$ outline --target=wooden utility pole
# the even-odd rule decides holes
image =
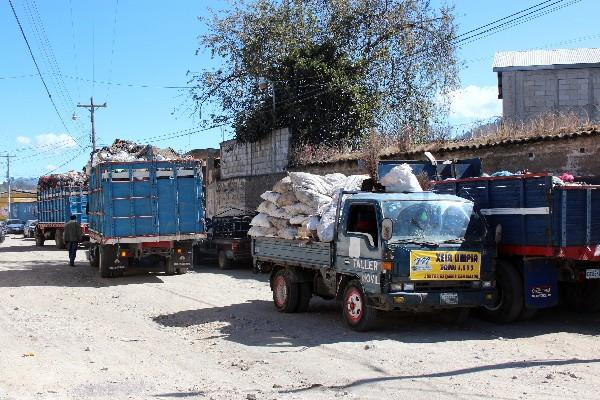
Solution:
[[[7,183],[8,189],[7,187],[8,199],[8,204],[7,202],[8,208],[8,219],[12,218],[11,217],[11,187],[10,166],[10,158],[14,158],[16,156],[7,154],[2,157],[6,157],[7,167]]]
[[[77,107],[79,107],[88,108],[91,114],[91,131],[92,151],[92,155],[96,150],[96,139],[95,124],[94,117],[95,109],[100,108],[106,108],[107,106],[105,101],[105,103],[100,105],[98,104],[94,104],[93,101],[93,97],[91,97],[90,100],[90,104],[87,105],[83,104],[78,104]]]

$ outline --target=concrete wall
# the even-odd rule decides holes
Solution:
[[[585,117],[595,120],[600,120],[600,68],[570,68],[566,69],[554,69],[515,71],[502,71],[503,117],[510,119],[524,121],[540,114],[560,112],[576,112]]]
[[[221,158],[220,173],[222,179],[237,177],[251,176],[275,173],[285,171],[288,165],[289,143],[289,130],[285,128],[276,131],[271,135],[259,141],[252,143],[241,143],[235,140],[231,140],[221,143]]]

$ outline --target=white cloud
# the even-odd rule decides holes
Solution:
[[[17,136],[16,139],[17,143],[22,144],[29,144],[31,141],[32,140],[28,137],[24,136]]]
[[[57,169],[57,166],[53,165],[54,164],[50,164],[46,166],[46,170],[49,171],[51,171]]]
[[[72,137],[67,134],[61,134],[47,133],[47,134],[36,135],[36,142],[38,146],[55,146],[58,148],[71,148],[76,146],[76,142]]]
[[[467,119],[487,119],[492,117],[501,115],[502,109],[502,101],[497,98],[498,94],[498,89],[494,86],[480,86],[470,85],[457,90],[449,94],[450,100],[450,116],[454,118]]]

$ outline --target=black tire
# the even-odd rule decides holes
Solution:
[[[303,313],[307,311],[309,306],[310,301],[312,296],[312,286],[310,282],[303,282],[298,284],[299,288],[299,297],[298,306],[296,312]]]
[[[41,247],[45,246],[44,245],[45,239],[43,235],[44,234],[36,234],[35,238],[35,242],[36,246]]]
[[[461,307],[459,308],[454,308],[442,310],[440,312],[440,321],[450,324],[462,324],[466,322],[469,318],[471,309],[469,308]]]
[[[188,268],[186,267],[180,267],[182,268],[177,268],[176,270],[176,274],[181,275],[186,274],[188,270]]]
[[[59,229],[56,229],[55,232],[55,236],[54,234],[56,247],[58,249],[66,249],[65,244],[63,236],[63,230]]]
[[[524,303],[524,298],[523,281],[517,269],[512,263],[502,260],[498,262],[496,273],[496,283],[498,291],[498,301],[497,305],[490,307],[483,306],[480,310],[481,317],[487,320],[498,323],[508,323],[516,321],[519,317],[523,309]]]
[[[90,266],[96,269],[99,267],[99,254],[98,246],[90,246],[89,251],[89,260]]]
[[[101,277],[105,278],[114,277],[118,275],[114,270],[108,269],[114,265],[114,261],[116,257],[116,249],[114,245],[98,245],[99,263],[99,268]]]
[[[175,260],[175,256],[173,254],[172,256],[167,258],[165,261],[165,275],[171,276],[175,274],[176,273],[176,269],[174,265]]]
[[[362,332],[370,330],[374,328],[377,320],[377,310],[367,305],[367,299],[361,286],[359,280],[353,280],[348,283],[345,289],[342,301],[342,314],[346,322],[353,330]]]
[[[300,291],[298,283],[294,280],[292,274],[286,270],[280,270],[275,273],[271,284],[273,295],[273,299],[275,307],[279,312],[290,313],[296,312],[298,308]]]
[[[218,265],[220,269],[229,269],[233,266],[232,265],[231,259],[227,258],[226,253],[224,250],[219,250],[218,255]]]

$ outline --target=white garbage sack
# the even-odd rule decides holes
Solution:
[[[334,234],[335,216],[336,218],[337,201],[332,201],[325,209],[321,217],[317,226],[317,234],[320,240],[324,242],[332,242]]]
[[[288,219],[278,218],[271,217],[269,220],[272,225],[273,226],[279,230],[288,228],[290,227],[290,223]]]
[[[380,183],[386,187],[386,191],[393,192],[421,192],[422,189],[416,177],[412,171],[412,168],[407,164],[401,164],[401,165],[393,167],[386,175],[381,178]]]
[[[272,203],[277,204],[277,202],[281,194],[278,193],[273,191],[267,191],[260,195],[262,200],[268,201]]]
[[[321,208],[322,208],[331,202],[331,197],[327,195],[323,194],[311,189],[302,188],[295,190],[296,196],[299,201],[309,206],[313,211],[313,213],[318,213]]]
[[[261,227],[257,226],[253,226],[248,230],[248,235],[254,237],[275,237],[277,234],[277,229],[273,227],[269,228]]]
[[[264,201],[260,203],[257,209],[258,212],[267,214],[271,217],[278,218],[282,218],[287,220],[292,217],[285,209],[278,207],[274,204],[268,201]]]
[[[291,180],[289,176],[287,176],[276,183],[273,188],[273,191],[281,194],[286,193],[292,190],[292,185]]]
[[[254,217],[250,223],[251,226],[262,227],[267,228],[271,228],[272,226],[271,222],[269,220],[269,215],[265,213],[259,213]]]
[[[297,234],[297,229],[295,228],[290,228],[281,229],[277,231],[277,236],[286,239],[295,239]]]
[[[294,192],[290,191],[282,194],[279,194],[279,197],[273,202],[279,207],[283,207],[288,206],[294,204],[297,200],[297,199]],[[271,193],[275,193],[277,192],[273,192]]]
[[[285,211],[289,213],[292,217],[298,215],[309,215],[315,212],[315,210],[311,207],[301,202],[296,202],[292,204],[287,206],[283,207]]]
[[[321,176],[303,172],[289,172],[289,175],[294,191],[298,192],[298,189],[305,189],[319,193],[323,195],[326,195],[331,192],[332,184],[330,183]]]
[[[310,216],[307,221],[306,224],[306,228],[311,231],[316,231],[318,227],[320,220],[321,219],[317,216]]]
[[[309,220],[309,216],[305,215],[298,215],[289,219],[289,223],[293,225],[302,225]]]

